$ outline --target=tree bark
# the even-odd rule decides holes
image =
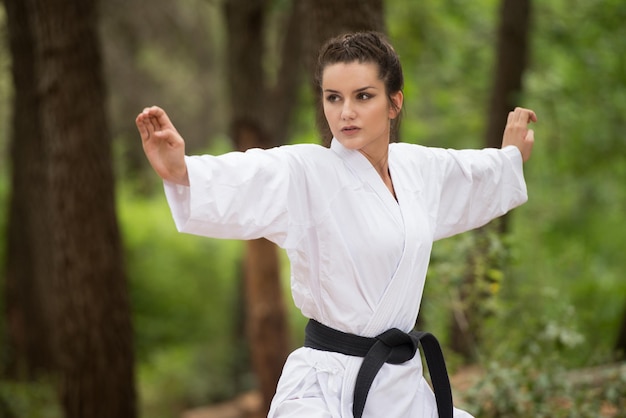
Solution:
[[[43,146],[39,107],[40,100],[36,88],[35,50],[32,29],[33,23],[25,2],[21,0],[5,0],[8,23],[9,42],[12,60],[12,75],[14,88],[12,126],[10,145],[11,169],[11,194],[9,198],[9,207],[7,229],[7,250],[5,299],[8,357],[5,367],[8,378],[31,380],[54,368],[50,348],[50,334],[45,322],[46,310],[44,291],[45,277],[50,268],[47,205],[41,205],[48,199],[48,181],[45,168],[47,160],[47,155]]]
[[[527,66],[529,51],[529,42],[531,7],[531,0],[503,0],[500,10],[500,22],[498,32],[495,73],[495,77],[491,95],[488,116],[488,127],[486,137],[486,146],[496,148],[501,147],[502,137],[509,112],[520,103],[520,96],[522,92],[523,76]]]
[[[529,41],[531,10],[531,0],[505,0],[501,2],[496,54],[495,75],[489,107],[487,131],[485,139],[485,147],[500,148],[508,114],[519,102],[522,91],[523,74],[526,69],[529,50]],[[468,257],[468,272],[464,280],[460,294],[460,300],[453,313],[451,324],[451,348],[458,353],[468,362],[475,360],[475,350],[481,339],[481,325],[484,318],[482,306],[485,298],[490,296],[482,291],[490,279],[484,274],[488,269],[476,269],[479,265],[487,263],[496,263],[488,257],[489,231],[496,228],[498,233],[503,234],[507,229],[507,214],[495,222],[482,228],[475,232],[478,246]]]
[[[500,10],[500,20],[497,45],[495,75],[489,106],[487,131],[484,146],[492,148],[500,148],[502,141],[502,137],[507,119],[508,113],[520,104],[520,98],[523,88],[523,76],[527,66],[529,51],[529,45],[531,18],[531,0],[503,0]],[[501,232],[506,232],[508,223],[506,214],[501,219],[498,225]]]
[[[45,290],[44,306],[49,307],[46,324],[51,334],[50,347],[60,384],[60,398],[66,417],[136,417],[130,311],[122,258],[121,242],[115,212],[111,147],[105,111],[105,92],[97,31],[97,2],[77,0],[21,0],[29,19],[28,32],[20,32],[32,53],[33,69],[32,78],[36,100],[24,98],[27,103],[18,115],[28,111],[29,121],[36,127],[27,143],[38,143],[40,159],[29,153],[26,163],[39,165],[42,193],[36,197],[30,192],[27,203],[36,214],[33,218],[44,217],[46,221],[42,228],[27,236],[34,261],[45,259],[47,270],[36,269],[25,274],[33,274]],[[13,182],[16,187],[39,187],[39,184],[17,184]]]
[[[245,297],[247,309],[246,333],[251,349],[251,360],[258,382],[263,401],[263,416],[267,415],[285,361],[289,352],[289,333],[286,308],[280,280],[280,270],[278,253],[275,245],[264,239],[247,241],[245,264]]]

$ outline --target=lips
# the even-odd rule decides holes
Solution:
[[[348,135],[353,134],[359,131],[361,129],[355,126],[346,126],[341,129],[341,132]]]

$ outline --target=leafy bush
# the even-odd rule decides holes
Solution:
[[[479,383],[467,392],[464,399],[468,410],[477,416],[486,418],[497,417],[577,417],[581,418],[616,417],[626,409],[626,369],[624,368],[599,382],[589,379],[587,383],[573,380],[574,373],[563,369],[553,357],[538,361],[536,356],[526,356],[513,365],[491,361]]]
[[[137,197],[128,190],[120,190],[119,215],[123,229],[135,332],[135,344],[139,361],[140,391],[144,408],[163,409],[171,412],[184,405],[188,406],[228,398],[240,390],[235,383],[247,372],[239,366],[246,363],[245,351],[238,330],[241,314],[238,289],[240,280],[239,275],[240,244],[234,241],[216,240],[184,234],[179,234],[176,230],[164,197],[160,195],[154,198]]]

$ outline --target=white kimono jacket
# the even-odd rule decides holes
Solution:
[[[371,164],[360,152],[344,148],[336,139],[329,148],[308,144],[285,146],[267,150],[252,149],[244,153],[234,152],[218,156],[186,157],[191,187],[165,184],[166,194],[178,231],[218,238],[241,239],[267,238],[286,250],[291,263],[291,285],[294,302],[303,314],[335,329],[371,338],[393,327],[409,332],[413,327],[418,313],[433,241],[481,226],[526,201],[527,197],[520,151],[516,148],[454,151],[402,143],[390,144],[389,168],[397,198],[397,202]],[[294,351],[287,360],[268,417],[328,418],[352,417],[352,403],[355,381],[362,359],[303,347]],[[423,375],[420,355],[401,365],[384,364],[373,383],[365,405],[364,418],[416,418],[437,416],[435,398]],[[467,413],[455,409],[455,417],[470,417]]]

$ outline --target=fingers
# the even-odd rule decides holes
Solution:
[[[526,124],[533,122],[537,122],[537,117],[534,111],[520,107],[516,107],[513,112],[509,112],[507,122],[511,123],[512,122],[520,122]]]
[[[160,108],[156,106],[153,106],[142,109],[144,110],[136,117],[136,125],[139,131],[143,141],[147,141],[153,138],[166,128],[173,127],[166,113]]]
[[[144,109],[144,113],[150,116],[150,121],[153,127],[154,131],[160,131],[168,129],[175,130],[174,126],[166,112],[161,108],[157,106],[154,106]]]
[[[147,139],[149,135],[146,128],[144,124],[144,118],[143,113],[140,113],[136,118],[135,122],[138,130],[142,139],[143,140]]]
[[[150,140],[154,135],[154,127],[150,120],[150,116],[144,111],[137,116],[136,121],[136,125],[138,129],[143,142]]]
[[[149,113],[148,113],[147,117],[144,119],[146,127],[151,137],[152,137],[156,134],[154,133],[161,131],[161,127],[157,120],[154,116]]]
[[[503,138],[502,147],[513,145],[519,148],[522,155],[523,161],[527,161],[531,154],[534,142],[534,131],[528,128],[528,124],[537,121],[537,117],[534,111],[520,107],[516,107],[513,111],[509,112]]]

